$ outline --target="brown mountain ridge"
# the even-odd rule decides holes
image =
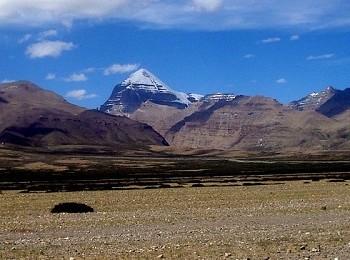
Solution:
[[[132,119],[151,125],[157,131],[163,135],[169,144],[173,146],[206,149],[239,150],[267,151],[308,150],[333,150],[350,149],[350,128],[348,124],[349,120],[350,106],[348,93],[350,89],[342,91],[329,87],[321,92],[314,92],[303,98],[288,105],[284,105],[268,97],[256,96],[243,96],[232,94],[215,94],[203,96],[195,95],[197,99],[184,104],[182,108],[172,106],[160,101],[154,101],[158,86],[167,86],[156,77],[150,82],[155,82],[154,86],[149,84],[149,79],[154,74],[148,73],[148,77],[135,77],[135,73],[123,82],[128,82],[128,87],[120,84],[115,87],[110,98],[106,102],[108,110],[105,105],[100,108],[110,114],[125,115]],[[139,93],[146,90],[152,93],[152,99],[143,94],[143,100],[136,109],[123,111],[128,105],[121,97],[128,91]],[[168,87],[167,92],[179,93]],[[181,95],[186,96],[186,92]]]
[[[126,117],[114,116],[94,110],[90,110],[71,104],[58,95],[53,92],[45,90],[27,81],[19,81],[0,85],[0,143],[9,144],[53,148],[59,145],[83,145],[112,147],[116,149],[131,149],[153,145],[168,145],[163,137],[146,124],[137,122]]]

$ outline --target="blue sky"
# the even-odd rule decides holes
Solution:
[[[139,68],[146,68],[172,88],[180,91],[204,94],[217,92],[269,96],[285,103],[302,97],[311,92],[322,90],[330,85],[340,89],[350,87],[350,0],[299,0],[291,1],[269,0],[183,0],[176,1],[146,0],[34,0],[28,1],[0,0],[0,83],[23,79],[31,81],[46,89],[53,90],[73,103],[90,108],[97,108],[106,101],[115,86]]]

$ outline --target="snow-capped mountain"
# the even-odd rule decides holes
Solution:
[[[230,93],[224,93],[226,94],[221,93],[217,93],[215,94],[209,94],[204,96],[200,101],[205,102],[215,102],[223,100],[226,101],[231,101],[235,99],[237,95]]]
[[[331,87],[328,87],[324,90],[320,92],[314,92],[303,98],[299,100],[291,102],[289,105],[289,107],[299,110],[316,110],[335,95],[335,94],[340,91],[336,89],[330,86]]]
[[[115,87],[109,99],[101,106],[101,110],[113,114],[119,114],[132,113],[140,107],[142,103],[149,101],[160,105],[164,105],[181,109],[188,107],[191,103],[199,100],[202,96],[194,94],[189,94],[173,90],[150,72],[145,69],[139,69],[139,70],[130,75],[126,80],[116,86]]]

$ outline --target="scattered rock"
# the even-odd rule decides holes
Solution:
[[[321,249],[319,244],[316,248],[312,248],[311,251],[312,252],[321,252]]]
[[[164,255],[163,254],[159,255],[156,257],[160,259],[164,258]]]
[[[230,253],[226,253],[224,254],[225,258],[227,258],[233,255]]]
[[[300,250],[305,250],[307,246],[306,242],[304,245],[303,243],[300,247]]]

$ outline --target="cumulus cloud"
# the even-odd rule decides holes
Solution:
[[[323,0],[321,5],[319,1],[306,0],[283,1],[271,0],[237,0],[233,1],[225,0],[193,0],[173,1],[143,0],[74,0],[52,0],[48,1],[38,0],[25,1],[15,0],[1,0],[0,5],[0,25],[7,24],[14,24],[24,26],[41,26],[56,23],[62,24],[68,28],[72,27],[75,21],[79,20],[100,21],[104,19],[109,19],[134,21],[138,24],[154,27],[170,27],[210,29],[210,30],[258,28],[285,28],[318,29],[342,27],[350,27],[350,21],[350,0]]]
[[[66,97],[71,98],[78,100],[82,100],[89,99],[97,97],[97,95],[95,94],[88,94],[86,90],[82,89],[76,89],[78,90],[74,90],[67,92]]]
[[[56,79],[56,74],[52,73],[49,73],[48,75],[47,73],[46,80],[52,80]]]
[[[87,81],[88,79],[84,73],[75,73],[71,74],[67,79],[66,77],[65,81],[70,82],[76,82]]]
[[[107,75],[116,74],[130,72],[137,70],[139,66],[138,64],[130,64],[122,65],[118,64],[114,64],[109,67],[103,70],[104,75]]]
[[[281,78],[275,81],[277,82],[275,83],[279,84],[283,84],[287,83],[287,80],[285,78]]]
[[[328,59],[332,58],[336,55],[334,54],[325,54],[321,55],[315,56],[312,55],[307,57],[307,60],[313,60]]]
[[[63,51],[68,51],[78,47],[71,42],[53,41],[43,41],[33,44],[29,45],[26,50],[26,54],[31,58],[33,59],[37,58],[52,57],[56,57],[60,56]]]
[[[273,38],[270,38],[264,39],[260,42],[265,43],[269,43],[280,42],[281,40],[281,38],[277,37]]]

